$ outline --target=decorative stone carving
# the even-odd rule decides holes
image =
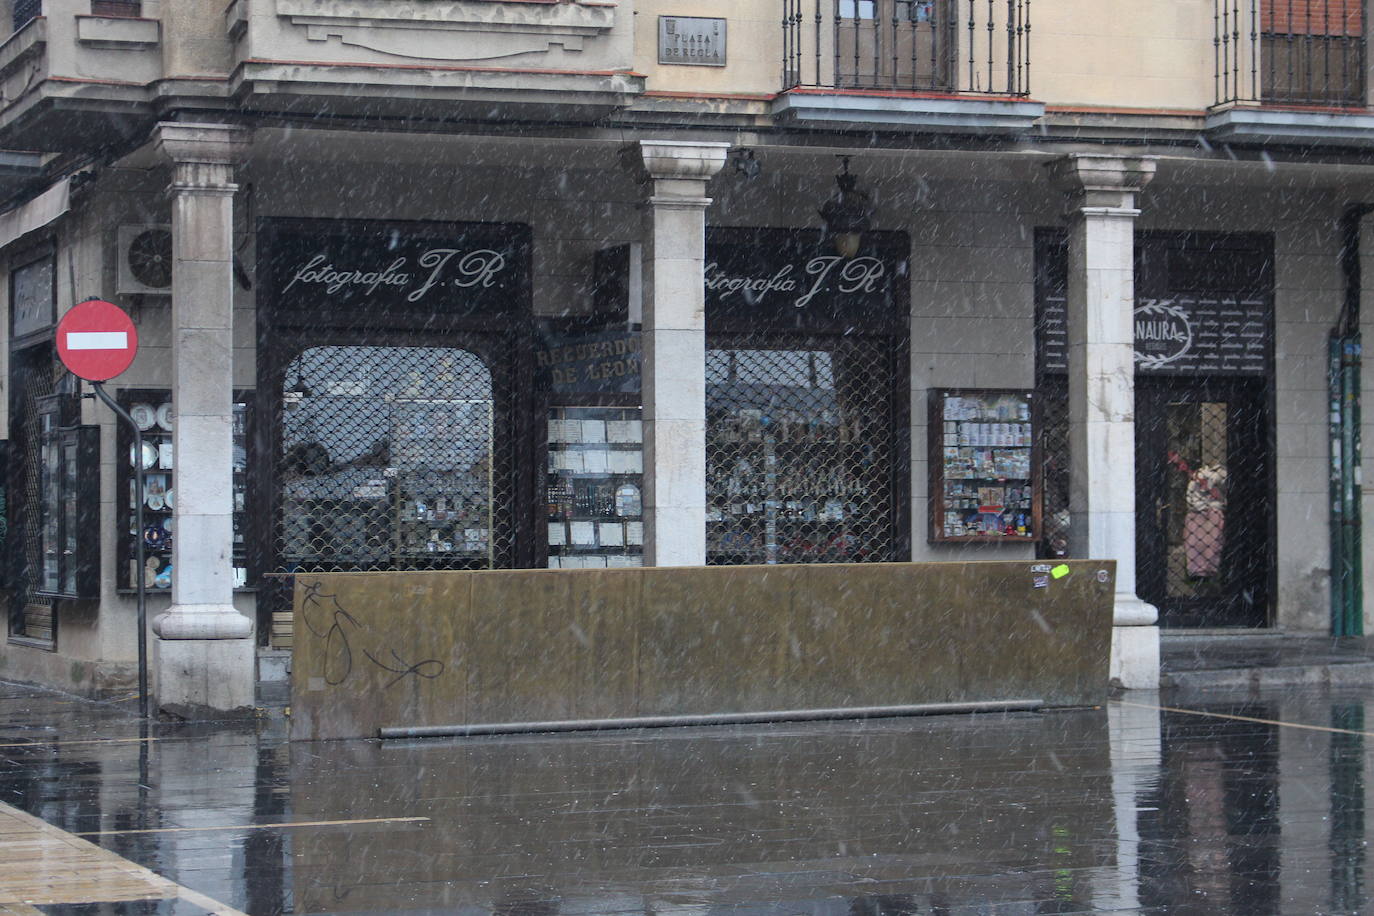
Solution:
[[[555,3],[472,0],[396,2],[392,0],[276,0],[276,13],[301,30],[309,41],[339,43],[407,59],[458,61],[493,60],[546,52],[558,45],[566,52],[580,52],[586,39],[604,34],[612,28],[618,4],[612,0],[576,0]]]

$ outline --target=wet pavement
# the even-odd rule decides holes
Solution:
[[[1165,686],[1193,689],[1258,688],[1312,685],[1374,688],[1374,637],[1337,637],[1269,631],[1229,631],[1210,633],[1166,631],[1161,636],[1161,682]]]
[[[1365,884],[1370,786],[1363,693],[1303,687],[1265,694],[1133,693],[1105,708],[1053,712],[390,743],[363,741],[289,744],[280,718],[235,724],[144,726],[123,708],[0,683],[0,800],[187,889],[180,897],[116,903],[73,874],[71,901],[28,906],[5,893],[43,863],[21,858],[0,862],[0,913],[408,913],[465,916],[914,916],[918,914],[1156,913],[1165,914],[1370,913]]]

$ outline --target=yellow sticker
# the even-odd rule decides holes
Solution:
[[[1070,572],[1069,565],[1061,564],[1051,569],[1051,574],[1056,580],[1067,576]]]

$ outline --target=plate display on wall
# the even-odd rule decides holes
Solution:
[[[157,424],[160,428],[169,432],[173,431],[173,422],[172,406],[169,402],[157,407],[156,416],[156,420]]]
[[[131,406],[129,412],[131,417],[140,431],[146,431],[152,427],[156,421],[157,410],[151,405],[146,403],[138,403]]]
[[[145,442],[142,445],[142,468],[147,469],[152,468],[157,462],[159,453],[157,447],[153,443]],[[135,447],[131,446],[130,453],[130,465],[135,466],[137,462]]]

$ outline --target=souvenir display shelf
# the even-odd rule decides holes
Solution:
[[[121,502],[123,520],[119,529],[119,586],[122,591],[136,588],[136,537],[144,538],[146,583],[150,592],[170,590],[176,490],[172,431],[175,417],[168,389],[123,389],[117,392],[118,401],[137,423],[143,434],[143,456],[134,455],[133,435],[126,423],[119,423],[118,443],[119,493],[128,494]],[[246,468],[248,409],[246,393],[236,393],[232,422],[233,446],[233,584],[236,589],[247,588],[248,566],[245,533]],[[135,460],[142,460],[144,468],[143,532],[135,531],[136,523]]]
[[[642,566],[643,545],[643,469],[641,412],[639,408],[605,407],[551,407],[548,422],[548,471],[546,483],[549,568],[593,568]]]
[[[928,431],[930,446],[930,542],[1034,543],[1039,533],[1040,501],[1033,471],[1035,460],[1032,391],[1005,389],[964,390],[938,389],[931,392]]]

